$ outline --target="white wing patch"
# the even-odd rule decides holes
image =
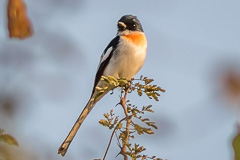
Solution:
[[[108,48],[108,50],[104,53],[102,54],[100,60],[100,64],[107,59],[111,52],[113,48],[114,47],[112,47]]]
[[[113,47],[112,47],[108,48],[108,50],[106,52],[102,53],[101,58],[100,56],[100,61],[98,66],[98,70],[100,65],[102,65],[100,64],[106,60],[112,51],[113,49]]]

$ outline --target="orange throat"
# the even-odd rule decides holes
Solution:
[[[127,35],[123,35],[123,38],[126,40],[131,42],[137,46],[145,46],[147,43],[146,37],[145,37],[144,33],[131,33]]]

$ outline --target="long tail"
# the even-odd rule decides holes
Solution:
[[[94,100],[93,102],[91,98],[89,101],[78,118],[68,135],[61,145],[58,150],[58,154],[61,154],[63,156],[65,155],[69,146],[76,134],[81,125],[87,116],[94,106],[95,105]]]
[[[91,97],[87,104],[81,113],[74,125],[66,138],[61,145],[58,150],[58,154],[61,154],[63,156],[65,155],[67,151],[69,146],[76,134],[81,125],[87,116],[95,105],[104,95],[108,93],[108,91],[104,92],[103,94],[99,96],[95,99],[94,97],[96,97],[96,95],[100,92],[96,93],[96,90],[95,92]]]

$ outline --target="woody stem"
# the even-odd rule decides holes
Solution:
[[[121,105],[124,111],[126,120],[126,127],[125,136],[123,137],[126,137],[122,139],[122,146],[121,151],[124,157],[124,160],[128,160],[127,151],[127,145],[129,142],[130,125],[131,121],[131,116],[129,116],[127,110],[126,106],[126,102],[127,94],[130,88],[128,87],[125,91],[124,97],[121,97],[120,102]]]

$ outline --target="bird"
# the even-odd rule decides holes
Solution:
[[[128,80],[132,80],[134,77],[142,67],[145,61],[147,49],[147,40],[145,35],[141,24],[139,20],[136,16],[128,14],[130,15],[125,15],[120,18],[117,23],[117,29],[118,27],[117,35],[112,39],[103,52],[100,58],[100,61],[97,70],[93,87],[92,92],[90,98],[88,102],[75,123],[68,135],[61,145],[58,150],[58,154],[65,156],[69,146],[76,134],[85,119],[89,113],[98,101],[111,90],[115,89],[113,86],[108,88],[104,93],[98,96],[100,91],[96,88],[110,85],[105,82],[100,80],[102,76],[112,76],[116,78],[116,79],[125,78]]]

